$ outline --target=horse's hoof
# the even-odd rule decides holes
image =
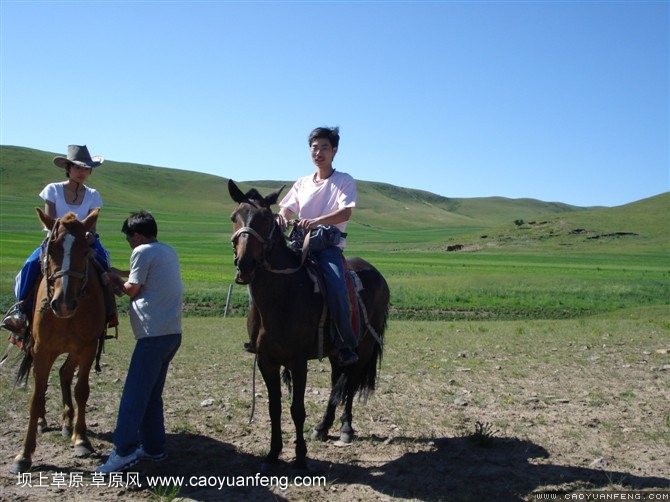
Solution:
[[[74,444],[74,457],[86,457],[94,453],[95,451],[90,443],[84,443],[80,444]]]
[[[62,426],[61,433],[62,437],[67,439],[72,437],[72,428],[66,426]]]
[[[345,443],[347,444],[352,442],[354,438],[354,433],[353,431],[349,432],[341,431],[340,434],[340,442]]]
[[[320,440],[321,441],[326,441],[328,438],[328,430],[320,430],[314,429],[312,432],[311,436],[311,440],[314,441]]]
[[[32,462],[31,460],[21,459],[15,459],[15,460],[10,468],[10,473],[14,474],[18,474],[23,472],[27,472],[31,469]]]

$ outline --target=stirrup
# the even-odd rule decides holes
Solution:
[[[14,336],[14,338],[23,339],[28,329],[28,323],[29,325],[28,317],[18,306],[23,302],[16,302],[9,310],[5,315],[5,316],[0,323],[0,328],[3,328],[11,332]]]

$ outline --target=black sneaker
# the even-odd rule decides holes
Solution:
[[[357,363],[359,359],[357,354],[352,350],[348,348],[339,350],[338,360],[338,364],[343,367],[351,365]]]
[[[5,317],[0,324],[0,327],[4,328],[22,337],[25,333],[27,326],[27,318],[25,314],[21,311],[18,310]]]

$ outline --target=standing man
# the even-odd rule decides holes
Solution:
[[[290,218],[297,215],[298,219],[296,224],[299,228],[309,231],[320,225],[335,225],[343,234],[356,204],[356,183],[351,175],[334,170],[333,161],[339,146],[339,128],[320,127],[313,130],[308,138],[312,162],[317,167],[314,173],[298,179],[287,194],[279,204],[280,208],[277,220],[282,229],[286,230]],[[336,246],[326,247],[314,254],[324,274],[328,307],[338,334],[334,337],[339,353],[339,364],[344,367],[355,363],[359,360],[356,351],[358,342],[351,325],[349,300],[344,269],[343,252],[346,242],[344,235]]]
[[[164,414],[162,394],[169,365],[180,345],[182,336],[181,317],[183,288],[178,257],[173,248],[157,240],[157,223],[150,213],[141,211],[127,218],[122,227],[122,231],[132,249],[129,271],[112,270],[110,275],[115,285],[131,298],[129,313],[133,332],[137,341],[131,360],[119,407],[116,428],[113,434],[114,449],[105,463],[95,470],[104,473],[123,471],[143,459],[158,461],[166,459]],[[129,278],[124,283],[122,276]]]

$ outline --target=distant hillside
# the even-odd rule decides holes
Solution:
[[[504,247],[510,250],[541,246],[549,250],[585,246],[588,250],[613,244],[643,248],[648,245],[668,248],[670,237],[670,192],[629,204],[612,208],[582,208],[554,202],[550,203],[532,199],[482,198],[447,198],[423,191],[404,188],[382,183],[360,181],[358,185],[359,201],[349,228],[357,248],[390,249],[434,249],[473,251]],[[220,232],[223,240],[229,228],[228,217],[234,206],[228,194],[226,178],[183,170],[117,162],[108,160],[89,177],[89,185],[99,190],[105,201],[104,216],[99,225],[104,231],[118,231],[118,224],[131,210],[146,209],[159,213],[162,221],[171,221],[178,225],[185,215],[196,215],[206,231]],[[63,172],[51,163],[55,153],[14,146],[0,146],[0,220],[5,231],[10,223],[18,229],[26,221],[33,229],[38,225],[32,206],[43,206],[38,194],[46,183],[64,180]],[[254,181],[236,182],[244,189],[254,187],[266,193],[292,181]]]
[[[447,198],[424,191],[414,190],[381,183],[359,181],[358,186],[359,202],[352,221],[364,227],[399,230],[405,228],[415,229],[434,227],[490,228],[519,219],[537,218],[547,215],[569,213],[586,209],[559,203],[549,203],[531,199],[508,199],[499,197],[479,198]],[[103,166],[95,170],[88,184],[102,192],[106,209],[115,208],[129,211],[137,208],[201,214],[221,213],[226,219],[233,206],[227,191],[226,178],[183,170],[150,166],[106,160]],[[20,201],[32,205],[41,205],[38,193],[46,183],[64,180],[63,173],[52,164],[53,157],[60,154],[13,146],[0,146],[0,175],[2,179],[1,195],[4,201]],[[265,193],[286,183],[288,187],[292,181],[264,181],[239,182],[243,189],[255,187]]]
[[[589,245],[588,250],[616,248],[620,251],[641,253],[645,251],[660,250],[670,254],[670,191],[662,194],[632,203],[612,208],[602,208],[557,215],[546,215],[542,218],[530,219],[519,219],[497,227],[492,227],[484,233],[461,235],[447,239],[443,246],[445,250],[454,251],[500,248],[526,250],[530,247],[542,246],[548,250],[564,250]]]

